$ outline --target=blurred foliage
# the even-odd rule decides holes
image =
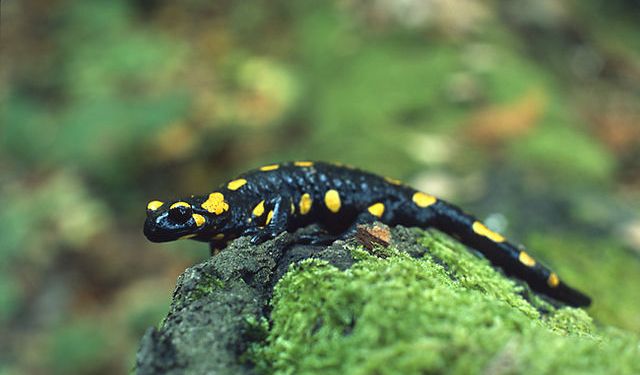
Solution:
[[[0,15],[3,52],[0,74],[0,332],[0,373],[107,373],[127,371],[143,328],[160,321],[177,274],[207,253],[205,245],[186,242],[158,245],[147,244],[140,232],[146,200],[201,193],[239,172],[262,163],[298,158],[341,161],[401,179],[460,204],[516,239],[532,239],[528,245],[595,295],[594,316],[600,322],[640,332],[638,294],[633,290],[640,261],[640,161],[640,72],[638,4],[624,0],[475,2],[470,0],[337,0],[330,2],[269,0],[169,2],[158,0],[24,1],[2,2]]]
[[[572,181],[583,181],[595,183],[607,183],[613,175],[615,164],[612,156],[608,154],[604,148],[591,138],[567,127],[555,125],[542,127],[529,137],[516,144],[511,145],[514,160],[522,164],[522,168],[530,168],[561,182],[565,180]],[[548,150],[555,150],[553,153]]]

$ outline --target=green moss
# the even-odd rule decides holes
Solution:
[[[308,260],[291,269],[276,286],[273,299],[272,326],[265,345],[253,351],[256,361],[262,370],[279,374],[332,373],[338,374],[487,373],[521,373],[525,374],[566,373],[632,373],[640,371],[638,356],[638,337],[617,331],[596,329],[585,311],[568,308],[556,309],[533,297],[532,304],[521,297],[525,288],[505,278],[485,261],[476,258],[444,236],[428,231],[423,240],[431,252],[417,260],[396,249],[387,249],[389,257],[379,258],[358,249],[352,250],[359,262],[344,272],[322,261]],[[543,316],[532,306],[542,304],[550,312]]]
[[[181,293],[177,294],[173,302],[176,309],[189,305],[196,301],[206,297],[210,297],[214,291],[224,288],[224,282],[216,277],[206,273],[200,275],[197,283],[190,284],[184,287]],[[160,323],[160,327],[163,327],[165,323],[164,319]]]
[[[527,291],[522,285],[516,284],[510,279],[498,277],[495,269],[487,262],[478,261],[477,257],[471,253],[462,245],[450,242],[446,236],[436,231],[431,231],[429,235],[424,237],[423,243],[430,251],[431,256],[441,260],[447,265],[452,277],[456,278],[460,285],[468,289],[475,290],[503,300],[532,319],[539,318],[539,314],[535,307],[549,308],[550,306],[542,300],[534,295],[529,296],[531,304],[519,296]]]
[[[189,303],[202,298],[210,295],[214,290],[223,288],[225,283],[221,280],[211,275],[207,275],[205,274],[201,283],[198,283],[192,291],[188,294],[187,299]]]

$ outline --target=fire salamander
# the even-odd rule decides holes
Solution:
[[[250,235],[252,243],[257,244],[272,238],[284,231],[292,231],[313,223],[321,225],[329,233],[346,235],[354,232],[358,224],[380,221],[389,225],[398,225],[435,228],[449,234],[482,253],[488,260],[508,274],[526,281],[532,289],[572,306],[589,306],[590,298],[561,281],[558,275],[540,263],[522,249],[506,241],[505,237],[487,228],[482,222],[449,203],[405,185],[396,180],[382,177],[356,169],[320,162],[299,161],[288,163],[267,165],[243,174],[204,196],[193,196],[173,202],[151,201],[148,205],[144,233],[152,242],[163,242],[186,238],[210,243],[212,249],[222,249],[230,239]]]

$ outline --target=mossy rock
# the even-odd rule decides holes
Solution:
[[[632,334],[595,325],[584,310],[557,306],[532,293],[526,285],[510,279],[455,241],[436,231],[414,231],[404,228],[393,228],[391,245],[367,251],[355,241],[337,242],[328,248],[296,245],[294,236],[286,234],[255,248],[242,238],[219,255],[187,271],[184,275],[206,272],[209,287],[194,286],[188,289],[196,293],[183,293],[186,276],[181,277],[170,314],[161,328],[148,331],[138,354],[138,372],[143,373],[155,372],[196,373],[211,371],[218,373],[334,374],[409,374],[440,373],[463,374],[640,373],[640,340]],[[209,339],[191,339],[190,335],[205,336]],[[156,363],[174,364],[164,368]],[[193,344],[205,345],[194,349]]]

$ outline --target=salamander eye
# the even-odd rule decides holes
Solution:
[[[184,223],[188,221],[192,217],[193,211],[190,205],[182,202],[178,202],[170,207],[168,214],[170,220],[176,223]]]

